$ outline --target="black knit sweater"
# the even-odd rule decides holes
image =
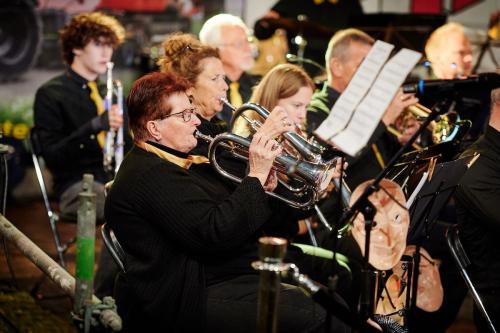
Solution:
[[[118,309],[124,321],[125,331],[145,331],[149,327],[161,328],[155,331],[179,331],[190,332],[202,330],[204,320],[205,294],[204,290],[206,282],[205,263],[215,264],[214,258],[225,258],[229,252],[233,257],[246,250],[248,243],[254,244],[255,233],[271,214],[265,192],[256,178],[248,177],[231,193],[226,184],[214,177],[206,177],[207,172],[197,172],[204,168],[212,168],[207,164],[191,166],[191,170],[186,170],[135,146],[124,161],[107,198],[105,216],[110,226],[115,232],[126,253],[128,269],[126,276],[119,281],[116,289]]]

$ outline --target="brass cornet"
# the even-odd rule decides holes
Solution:
[[[296,125],[296,132],[287,132],[283,134],[284,139],[296,150],[298,154],[288,151],[286,152],[293,156],[300,157],[314,163],[330,163],[338,157],[332,158],[328,157],[327,161],[323,157],[332,155],[326,153],[331,151],[329,147],[325,147],[314,141],[309,142],[305,137],[300,134],[303,131]],[[244,114],[247,111],[254,111],[264,120],[268,118],[270,113],[266,108],[254,103],[247,103],[236,109],[223,98],[224,103],[233,109],[233,115],[229,127],[230,132],[239,135],[236,125],[238,119],[243,118],[249,125],[252,131],[252,135],[259,129],[262,124],[259,120],[253,119]]]
[[[283,196],[273,192],[267,192],[267,194],[283,201],[289,205],[296,208],[307,208],[311,206],[319,200],[321,194],[326,190],[328,185],[333,177],[334,171],[333,164],[328,165],[320,163],[314,163],[297,159],[284,152],[276,158],[272,168],[279,173],[284,174],[302,184],[301,190],[298,195],[302,201],[289,199]],[[195,136],[199,139],[209,142],[209,151],[208,155],[210,162],[216,171],[223,176],[235,182],[241,182],[242,179],[232,174],[224,169],[217,160],[217,151],[220,147],[231,152],[234,157],[243,160],[248,160],[248,152],[251,141],[252,140],[232,133],[226,133],[220,134],[213,138],[196,131]]]
[[[283,148],[283,153],[275,159],[274,169],[280,174],[279,181],[292,195],[296,199],[290,199],[275,193],[267,193],[279,199],[296,208],[308,208],[318,201],[327,188],[333,177],[334,171],[338,156],[324,153],[331,150],[318,144],[311,143],[297,133],[289,132],[283,134],[281,144]],[[234,157],[241,159],[248,159],[248,151],[253,134],[260,128],[262,122],[245,115],[245,111],[254,111],[265,120],[269,115],[269,111],[256,103],[247,103],[236,109],[226,101],[222,100],[233,109],[233,116],[229,128],[229,133],[225,133],[213,138],[198,133],[197,137],[210,142],[209,149],[209,159],[216,170],[222,175],[238,183],[241,179],[229,173],[221,167],[217,160],[216,150],[221,147],[230,151]],[[247,138],[235,132],[235,123],[240,116],[247,121],[251,129],[250,134]],[[349,191],[344,182],[343,191]]]
[[[110,129],[106,134],[106,140],[103,149],[103,163],[105,171],[114,175],[116,174],[123,159],[124,151],[124,139],[123,126],[117,131]],[[116,97],[116,103],[118,107],[119,114],[123,116],[123,86],[119,80],[113,80],[112,71],[114,66],[114,62],[107,62],[107,71],[105,105],[106,111],[110,111],[114,101],[114,97]]]
[[[432,134],[432,142],[435,144],[452,140],[458,132],[459,128],[460,116],[455,111],[451,111],[441,116],[438,120],[436,120],[431,122],[429,126],[429,130]],[[396,135],[400,135],[409,122],[413,119],[419,122],[425,120],[432,111],[421,104],[417,103],[406,108],[398,119],[397,124],[400,123],[396,127]]]

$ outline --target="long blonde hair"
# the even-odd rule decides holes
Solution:
[[[255,87],[250,101],[258,104],[270,111],[279,103],[279,100],[293,96],[303,87],[310,87],[314,92],[315,88],[314,83],[307,73],[299,66],[291,64],[280,64],[271,69],[262,79],[259,84]],[[248,137],[252,132],[247,121],[241,117],[235,123],[233,132],[244,137]],[[251,119],[262,122],[265,120],[253,111],[246,111],[244,114]]]

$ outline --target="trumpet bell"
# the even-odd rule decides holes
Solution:
[[[454,111],[450,111],[431,123],[428,128],[431,134],[433,144],[450,141],[454,139],[459,131],[461,122],[460,116]],[[404,133],[406,128],[411,127],[411,123],[416,121],[420,122],[426,119],[431,112],[431,110],[422,105],[417,103],[406,108],[395,122],[395,131],[393,131],[396,136],[400,136]]]
[[[301,131],[298,127],[296,132],[286,132],[278,140],[283,149],[283,153],[276,158],[272,168],[280,174],[278,178],[280,182],[288,192],[282,196],[272,193],[267,193],[277,198],[296,208],[307,208],[316,203],[329,186],[335,174],[335,167],[338,155],[333,154],[334,150],[322,146],[318,143],[311,143],[303,136]],[[270,112],[260,105],[253,103],[247,103],[236,109],[223,99],[222,101],[230,106],[233,110],[233,115],[229,127],[229,132],[213,138],[209,146],[209,158],[217,172],[235,182],[241,182],[241,178],[230,173],[218,163],[215,151],[220,147],[230,150],[233,156],[248,160],[248,151],[252,137],[262,124],[269,116]],[[287,197],[294,197],[290,201]]]
[[[289,177],[300,184],[301,192],[294,194],[291,199],[286,195],[282,195],[272,192],[266,192],[271,196],[283,201],[289,205],[296,208],[306,209],[315,204],[325,190],[326,191],[335,173],[331,165],[316,164],[307,161],[299,160],[285,153],[283,153],[276,158],[272,168],[279,173]],[[248,151],[251,140],[232,133],[226,133],[220,134],[214,138],[203,135],[197,131],[194,135],[198,138],[209,141],[209,160],[216,171],[221,175],[235,182],[240,183],[242,178],[229,172],[216,158],[220,155],[217,150],[224,149],[234,156],[240,159],[248,159]]]

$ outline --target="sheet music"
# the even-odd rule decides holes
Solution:
[[[423,187],[426,181],[428,176],[428,172],[424,172],[421,179],[420,180],[413,192],[408,199],[406,204],[406,208],[409,209],[415,200],[422,187]]]
[[[400,87],[411,70],[417,63],[421,57],[421,53],[407,49],[402,49],[386,63],[366,97],[361,102],[356,109],[354,114],[346,129],[336,136],[332,138],[332,142],[349,155],[354,156],[364,147],[365,147],[380,121],[385,111],[391,102]]]
[[[328,141],[335,135],[346,127],[352,116],[355,109],[370,88],[377,75],[384,64],[389,57],[394,45],[381,41],[377,41],[371,49],[349,83],[345,91],[340,96],[332,108],[328,116],[315,132],[320,138]]]

